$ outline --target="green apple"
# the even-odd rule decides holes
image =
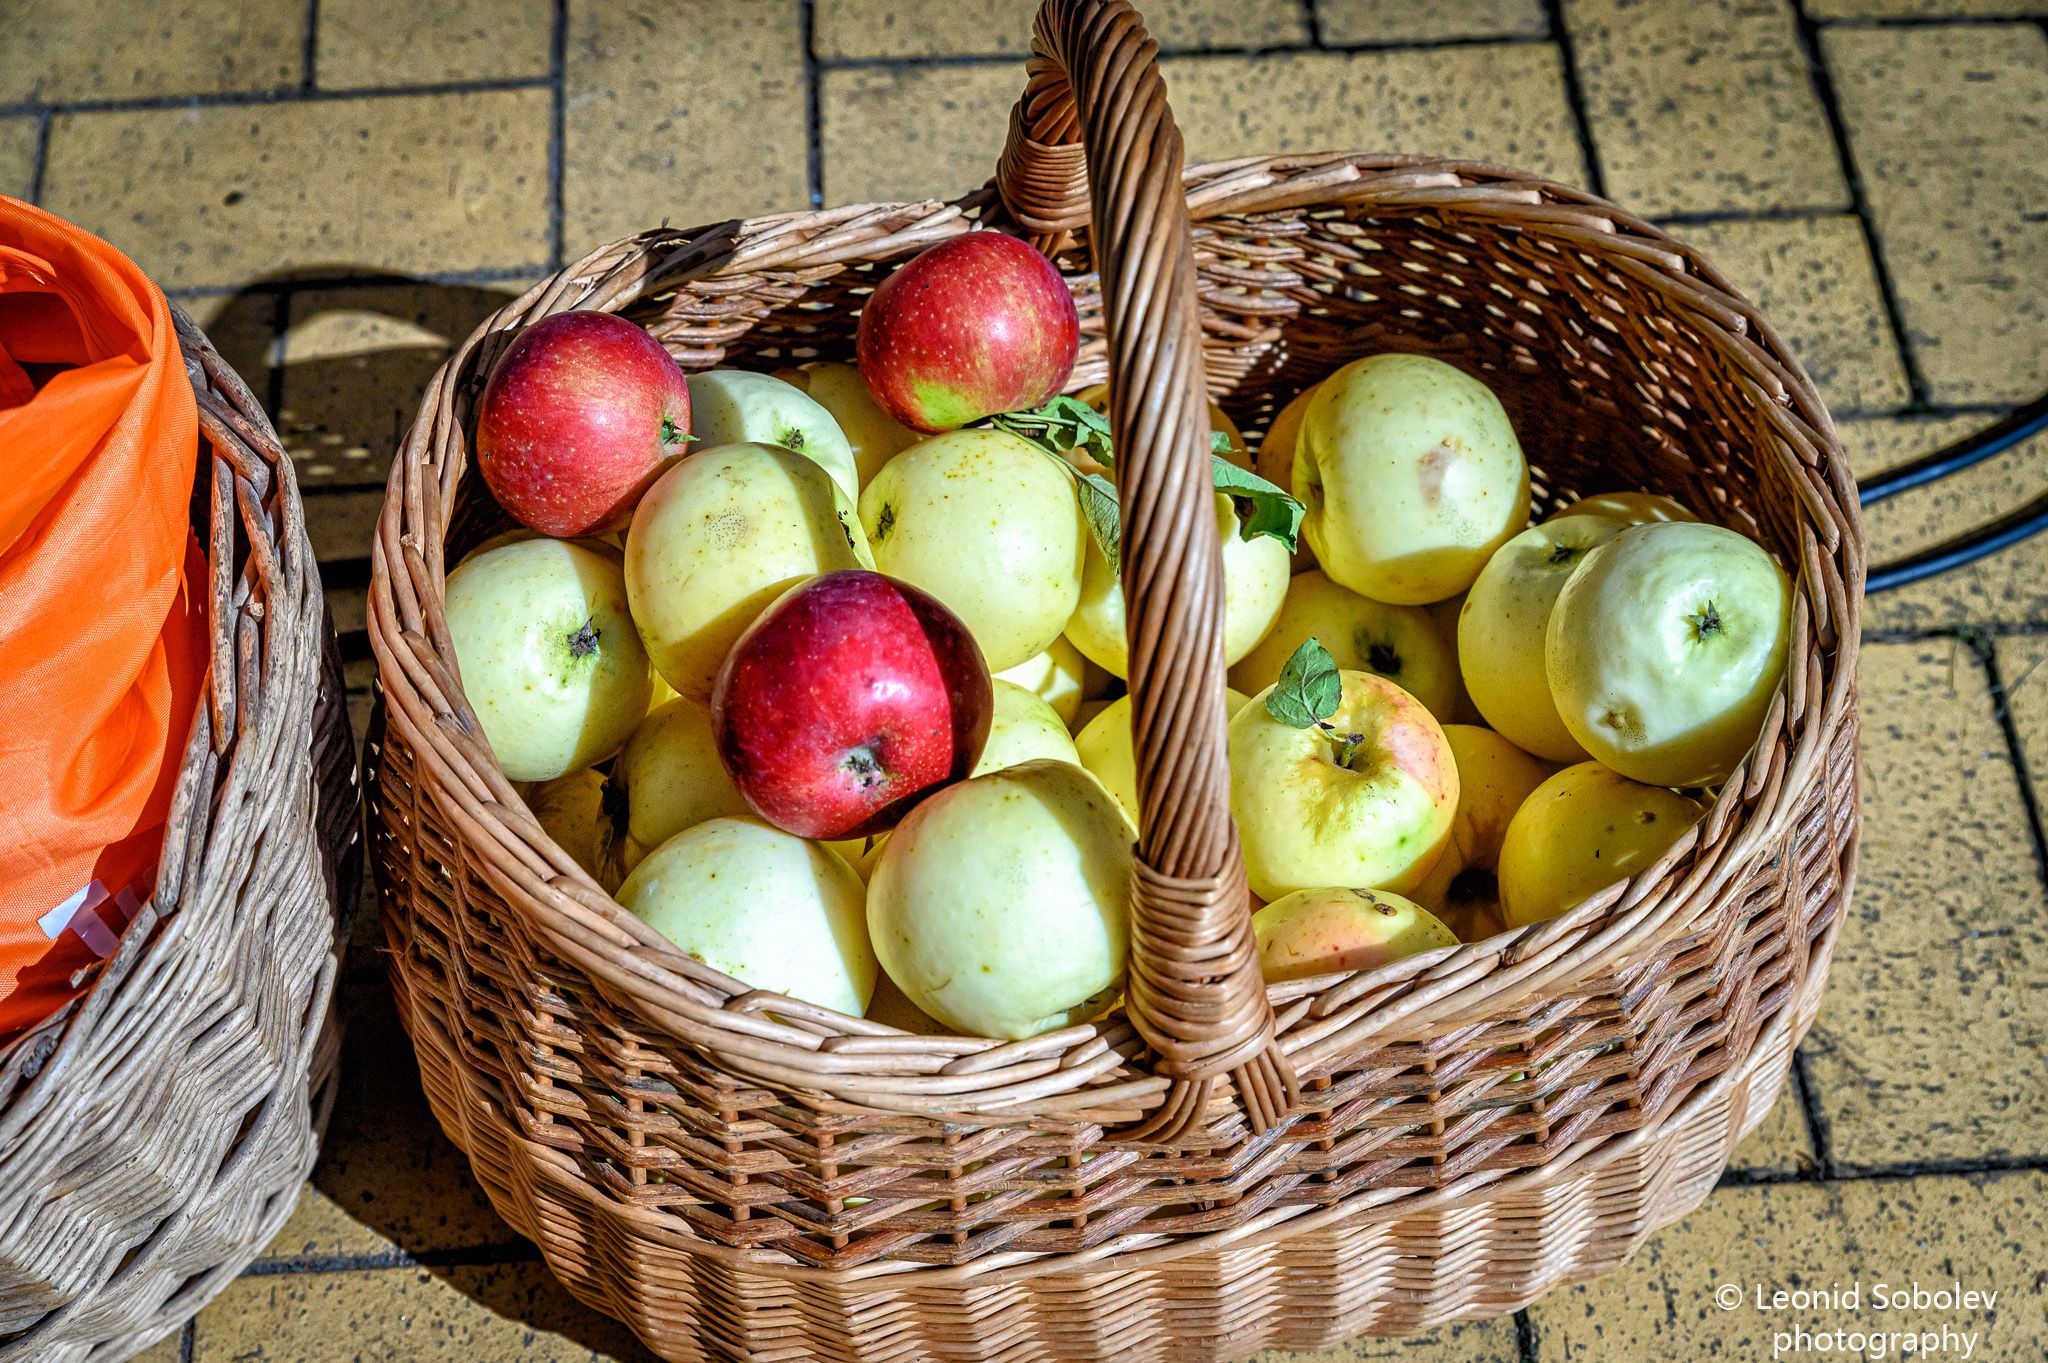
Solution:
[[[1427,612],[1420,607],[1391,605],[1366,598],[1335,583],[1319,570],[1293,576],[1274,624],[1260,644],[1229,670],[1232,686],[1253,694],[1277,681],[1286,662],[1307,638],[1317,638],[1340,668],[1371,672],[1397,684],[1421,701],[1441,723],[1452,720],[1458,693],[1455,657]]]
[[[1072,615],[1080,597],[1083,543],[1088,537],[1070,472],[1020,436],[988,429],[962,429],[920,442],[891,459],[860,494],[860,515],[879,570],[928,591],[964,619],[992,671],[1008,670],[1048,648]]]
[[[1531,756],[1492,730],[1464,724],[1448,724],[1443,727],[1459,773],[1460,796],[1449,840],[1434,869],[1411,892],[1412,899],[1436,912],[1454,902],[1457,878],[1467,872],[1496,873],[1501,847],[1509,824],[1525,799],[1555,771],[1554,766]]]
[[[1348,364],[1320,383],[1303,419],[1291,487],[1306,509],[1302,527],[1324,571],[1336,582],[1373,599],[1399,604],[1429,604],[1469,587],[1490,555],[1526,524],[1530,502],[1529,473],[1518,441],[1501,403],[1484,384],[1442,361],[1419,355],[1380,354]]]
[[[626,872],[605,773],[585,767],[533,787],[525,796],[528,807],[554,842],[607,892],[616,892]]]
[[[1045,759],[1079,764],[1074,741],[1052,707],[1032,692],[1016,684],[998,679],[993,682],[994,703],[988,737],[972,774],[976,776],[1032,760]]]
[[[1398,894],[1354,888],[1320,888],[1295,891],[1257,910],[1252,919],[1264,980],[1273,983],[1371,969],[1414,954],[1458,945],[1458,938],[1430,912]]]
[[[1251,890],[1269,903],[1297,889],[1342,887],[1404,891],[1429,874],[1448,839],[1460,793],[1455,762],[1441,727],[1418,700],[1392,683],[1369,673],[1342,669],[1337,708],[1322,725],[1298,729],[1276,717],[1267,703],[1273,687],[1253,698],[1230,722],[1231,810],[1238,826]]]
[[[863,488],[892,456],[923,438],[921,434],[899,423],[878,406],[857,366],[835,361],[813,361],[795,368],[777,371],[776,377],[801,389],[829,412],[851,448],[860,482]]]
[[[1087,659],[1062,635],[1041,652],[1010,668],[994,674],[994,679],[1014,683],[1032,692],[1048,703],[1064,724],[1071,726],[1083,701],[1087,675]]]
[[[882,967],[914,1005],[939,1022],[968,1035],[1021,1039],[1094,1017],[1112,1004],[1125,973],[1133,833],[1111,797],[1089,774],[1070,763],[1040,760],[1014,766],[949,786],[918,805],[892,832],[873,868],[868,889],[869,928]]]
[[[1263,535],[1247,541],[1240,536],[1240,523],[1230,498],[1218,493],[1212,501],[1223,566],[1224,610],[1224,657],[1227,666],[1249,653],[1270,630],[1288,590],[1290,555],[1283,541]],[[1078,605],[1066,627],[1066,636],[1086,657],[1119,678],[1127,675],[1128,665],[1124,596],[1117,568],[1089,536]]]
[[[865,1011],[877,984],[876,956],[869,942],[859,876],[828,850],[753,818],[718,818],[697,825],[659,845],[627,878],[619,892],[620,903],[694,959],[748,985],[857,1016]]]
[[[1078,761],[1108,789],[1135,828],[1139,816],[1130,697],[1126,695],[1106,704],[1080,731],[1074,743]],[[1237,690],[1225,688],[1226,719],[1233,717],[1249,702],[1249,697]]]
[[[1593,549],[1620,534],[1624,527],[1618,522],[1598,515],[1565,517],[1528,528],[1509,541],[1488,562],[1468,593],[1458,621],[1458,657],[1467,694],[1488,724],[1520,748],[1547,759],[1561,762],[1582,761],[1587,754],[1561,718],[1547,679],[1545,659],[1546,630],[1556,599]]]
[[[1549,685],[1566,728],[1591,756],[1632,779],[1663,787],[1719,784],[1754,745],[1785,669],[1791,620],[1791,585],[1783,570],[1756,543],[1729,529],[1699,523],[1665,522],[1633,526],[1592,552],[1558,597],[1546,634],[1545,657]]]
[[[799,388],[770,375],[734,369],[716,369],[687,375],[690,393],[693,448],[697,453],[728,444],[765,443],[796,452],[823,468],[851,502],[859,496],[860,480],[855,457],[846,437],[825,407]]]
[[[1594,495],[1582,498],[1559,511],[1551,519],[1583,514],[1604,516],[1626,525],[1673,521],[1696,522],[1701,519],[1680,502],[1668,496],[1641,491],[1622,491]]]
[[[1587,761],[1555,773],[1526,798],[1507,827],[1497,866],[1502,912],[1508,927],[1525,926],[1557,917],[1607,885],[1629,877],[1655,863],[1705,812],[1701,802],[1666,789],[1635,782],[1597,762]]]
[[[620,844],[621,863],[629,873],[658,845],[678,833],[713,818],[743,816],[752,812],[720,762],[708,703],[678,696],[650,713],[636,729],[614,764],[611,778],[616,794],[624,800],[625,828]]]
[[[876,566],[851,502],[819,465],[784,448],[766,444],[736,444],[705,450],[682,459],[654,484],[636,509],[625,550],[625,579],[634,619],[655,667],[679,695],[707,701],[726,652],[757,615],[792,585],[825,572]]]
[[[515,781],[549,780],[607,759],[618,750],[646,710],[650,686],[646,656],[628,610],[629,593],[615,559],[573,542],[536,538],[505,545],[462,562],[447,578],[444,614],[457,657],[463,691],[508,779]]]

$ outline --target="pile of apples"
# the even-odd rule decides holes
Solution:
[[[445,613],[466,694],[501,765],[562,849],[686,954],[748,985],[914,1030],[1022,1038],[1101,1015],[1123,990],[1137,810],[1112,450],[1102,388],[1067,397],[1079,324],[1065,281],[1017,239],[977,231],[932,248],[894,272],[865,300],[854,365],[817,361],[771,374],[724,368],[687,376],[644,329],[607,313],[565,313],[527,327],[492,370],[476,409],[474,450],[496,500],[524,526],[478,546],[448,578]],[[1657,860],[1696,822],[1757,736],[1784,670],[1791,613],[1787,575],[1756,543],[1648,492],[1591,496],[1532,526],[1529,469],[1505,409],[1483,382],[1434,357],[1375,353],[1345,365],[1293,398],[1252,451],[1213,406],[1215,521],[1224,574],[1231,792],[1268,980],[1354,970],[1553,917]]]

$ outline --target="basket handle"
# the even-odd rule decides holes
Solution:
[[[1182,187],[1183,147],[1156,61],[1157,48],[1128,0],[1045,0],[1036,19],[1026,92],[1015,109],[996,181],[1005,206],[1043,250],[1059,249],[1085,204],[1102,291],[1111,382],[1110,414],[1123,523],[1120,569],[1124,586],[1140,834],[1132,891],[1132,954],[1126,1011],[1154,1054],[1153,1073],[1171,1081],[1164,1101],[1128,1136],[1177,1145],[1205,1126],[1207,1106],[1227,1074],[1257,1132],[1276,1124],[1300,1100],[1297,1079],[1279,1044],[1256,953],[1240,852],[1228,805],[1222,638],[1222,568],[1213,510],[1207,409],[1188,210]],[[1082,158],[1085,149],[1097,169],[1091,183]]]

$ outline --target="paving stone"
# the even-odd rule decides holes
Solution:
[[[1568,0],[1564,14],[1573,39],[1588,115],[1610,197],[1643,215],[1779,208],[1846,208],[1850,200],[1826,119],[1799,49],[1794,16],[1786,0],[1696,0],[1682,5],[1645,0]]]
[[[1662,1232],[1625,1267],[1590,1284],[1553,1293],[1530,1308],[1539,1358],[1585,1363],[1640,1363],[1647,1359],[1936,1358],[2019,1360],[2039,1357],[2048,1338],[2037,1250],[2048,1236],[2048,1175],[2027,1172],[2001,1175],[1722,1188],[1686,1220]],[[1838,1296],[1820,1304],[1758,1309],[1757,1292],[1846,1289],[1860,1287],[1853,1305]],[[1909,1293],[1916,1282],[1926,1291],[1962,1289],[1998,1293],[1991,1306],[1916,1304]],[[1903,1349],[1895,1336],[1943,1332],[1951,1331],[1946,1347]],[[1893,1336],[1873,1348],[1871,1331]],[[1732,1288],[1730,1308],[1716,1294]]]
[[[1804,7],[1809,14],[1822,19],[1954,18],[1975,17],[1995,18],[2026,14],[2048,14],[2048,4],[2041,0],[1804,0]]]
[[[1409,0],[1319,0],[1316,10],[1323,40],[1335,44],[1439,41],[1444,39],[1544,35],[1550,30],[1543,0],[1463,0],[1455,4],[1416,4]]]
[[[368,489],[360,491],[335,491],[309,496],[304,499],[306,525],[317,559],[323,563],[339,560],[360,560],[368,557],[383,499],[382,489]]]
[[[18,197],[27,197],[32,185],[37,149],[39,120],[34,116],[0,118],[0,193]]]
[[[1886,563],[2000,517],[2048,488],[2048,436],[2040,436],[1971,469],[1877,503],[1864,512],[1867,551],[1872,564]],[[2048,622],[2048,536],[2038,536],[1975,562],[1928,579],[1865,598],[1865,629],[1922,630],[1964,624]],[[1955,442],[1992,423],[1990,416],[1938,419],[1882,418],[1844,422],[1839,431],[1856,473],[1863,477]]]
[[[524,290],[520,283],[465,285],[410,283],[378,287],[299,290],[292,296],[283,354],[282,434],[302,487],[343,486],[384,487],[393,455],[418,412],[423,394],[439,364],[487,317]]]
[[[1912,396],[1884,308],[1863,228],[1852,215],[1842,215],[1810,220],[1751,220],[1673,228],[1674,234],[1700,249],[1737,287],[1756,302],[1788,341],[1832,408],[1869,410],[1902,407]]]
[[[2048,792],[2048,637],[2024,635],[2001,637],[1995,643],[1996,662],[2017,733],[2026,770],[2037,797]]]
[[[969,55],[1028,55],[1038,0],[899,0],[883,6],[864,0],[820,0],[816,7],[814,45],[821,59],[908,58]],[[1306,9],[1296,0],[1176,0],[1143,7],[1150,34],[1166,48],[1260,47],[1307,41]]]
[[[1866,645],[1860,673],[1866,800],[1860,879],[1837,946],[1826,1001],[1803,1050],[1835,1167],[1844,1171],[2048,1154],[2048,963],[2048,904],[2008,746],[1995,718],[1986,673],[1968,647],[1953,639]]]
[[[2048,305],[2039,284],[2048,274],[2048,169],[2040,150],[2048,141],[2048,34],[2035,24],[1828,30],[1822,42],[1913,352],[1935,402],[2025,401],[2037,395],[2045,383],[2041,359],[2048,351]]]
[[[517,1243],[517,1237],[491,1209],[466,1160],[438,1128],[422,1092],[413,1051],[396,1015],[381,971],[351,972],[343,990],[346,1027],[341,1088],[319,1161],[290,1220],[265,1251],[265,1259],[300,1260],[385,1254],[396,1250],[412,1255]],[[357,936],[377,941],[375,931]]]
[[[651,1363],[652,1356],[634,1341],[624,1326],[575,1302],[538,1261],[429,1270],[409,1268],[244,1277],[229,1287],[197,1320],[195,1363],[348,1363],[402,1359],[414,1363]]]
[[[169,1332],[166,1337],[134,1357],[130,1363],[182,1363],[182,1355],[184,1327]]]
[[[15,0],[0,10],[7,33],[0,47],[0,103],[115,100],[269,90],[296,86],[302,78],[306,0],[160,0],[117,7],[84,0]]]
[[[567,37],[564,198],[566,248],[571,260],[605,243],[667,222],[681,227],[808,206],[804,65],[794,1],[700,0],[687,6],[653,0],[597,0],[572,6]]]
[[[1521,1356],[1514,1320],[1510,1317],[1440,1327],[1414,1336],[1395,1338],[1361,1338],[1329,1350],[1314,1352],[1265,1351],[1253,1356],[1249,1363],[1519,1363]]]
[[[356,275],[370,270],[427,273],[521,266],[536,268],[547,255],[547,156],[551,104],[548,92],[536,89],[320,102],[59,114],[53,123],[43,205],[122,246],[166,288],[243,284],[258,278]]]
[[[547,76],[556,6],[549,0],[493,0],[489,5],[439,6],[393,5],[386,0],[320,0],[315,83],[326,90]]]
[[[1742,1175],[1793,1175],[1810,1176],[1817,1168],[1810,1131],[1793,1080],[1788,1076],[1777,1101],[1760,1126],[1736,1148],[1730,1161],[1730,1169]]]

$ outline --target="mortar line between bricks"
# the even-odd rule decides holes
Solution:
[[[1891,273],[1850,140],[1848,125],[1842,112],[1820,39],[1820,28],[1807,11],[1804,0],[1791,0],[1795,26],[1795,35],[1807,65],[1810,82],[1821,105],[1836,151],[1854,212],[1861,227],[1895,349],[1900,358],[1912,399],[1917,403],[1931,402],[1930,391],[1911,345]]]
[[[540,1261],[539,1250],[529,1242],[518,1241],[413,1252],[398,1248],[371,1254],[286,1256],[258,1259],[243,1270],[240,1277],[296,1276],[346,1272],[383,1271],[408,1268],[486,1267]]]
[[[568,16],[568,0],[555,0],[550,37],[550,68],[549,83],[551,90],[550,132],[548,152],[549,172],[549,208],[548,245],[550,269],[557,272],[563,268],[566,254],[565,199],[566,53]]]
[[[305,30],[302,41],[302,63],[301,92],[311,92],[316,88],[317,62],[317,41],[320,5],[320,0],[307,0],[305,16]]]
[[[1987,635],[1972,635],[1973,645],[1980,640],[1979,656],[1988,678],[1995,716],[2005,740],[2033,845],[2038,876],[2044,888],[2048,890],[2048,837],[2044,837],[2044,830],[2040,808],[2006,689],[1995,640]]]
[[[1832,1132],[1827,1118],[1820,1106],[1818,1087],[1814,1082],[1802,1048],[1795,1048],[1791,1066],[1791,1077],[1815,1163],[1815,1173],[1822,1179],[1831,1178],[1835,1173],[1832,1149]]]
[[[180,1363],[193,1363],[196,1347],[196,1318],[186,1322],[180,1331],[179,1354]]]
[[[526,76],[399,85],[306,89],[297,84],[254,91],[212,92],[122,99],[27,101],[0,105],[0,117],[44,113],[65,114],[168,111],[306,103],[341,103],[376,99],[486,93],[544,88],[550,83],[547,76]]]
[[[1604,199],[1607,193],[1595,138],[1577,68],[1575,45],[1563,11],[1563,0],[1542,0],[1551,40],[1560,56],[1564,91],[1586,167],[1587,189]]]
[[[815,210],[823,206],[823,171],[821,71],[816,49],[815,0],[798,0],[799,35],[801,40],[805,102],[806,155],[806,178],[810,206]]]
[[[1538,1337],[1528,1308],[1514,1312],[1513,1317],[1520,1363],[1538,1363]]]
[[[1312,48],[1321,49],[1325,46],[1318,0],[1299,0],[1309,44]]]
[[[32,204],[39,204],[47,169],[53,114],[46,110],[38,116],[34,137],[33,156],[29,182],[25,187],[25,200]]]
[[[1817,26],[1827,29],[1883,29],[1937,27],[1975,27],[2023,24],[2048,23],[2039,15],[2027,13],[2008,13],[1989,15],[1948,14],[1851,17],[1816,20]]]

